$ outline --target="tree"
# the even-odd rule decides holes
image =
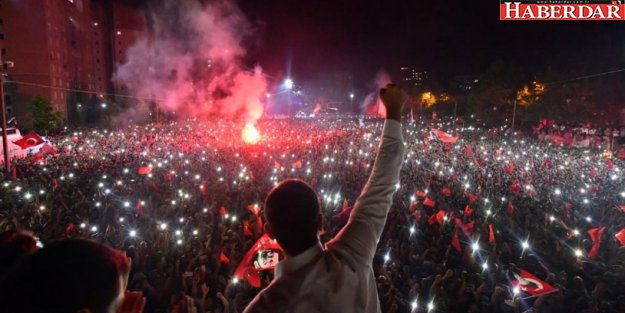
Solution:
[[[31,103],[33,119],[33,127],[35,131],[42,134],[46,134],[51,131],[57,130],[59,128],[61,119],[60,113],[54,112],[52,107],[50,103],[47,99],[40,97],[34,97]]]
[[[500,125],[505,124],[512,115],[512,110],[516,95],[516,91],[522,86],[523,77],[520,73],[519,69],[515,67],[498,60],[490,65],[486,72],[481,77],[479,87],[470,96],[468,100],[469,111],[474,114],[481,120],[492,125]]]

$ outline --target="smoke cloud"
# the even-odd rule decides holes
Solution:
[[[385,70],[381,69],[376,75],[372,83],[375,89],[375,91],[367,95],[364,100],[361,106],[362,111],[365,115],[379,117],[386,117],[386,111],[384,106],[379,98],[378,93],[379,89],[384,87],[388,84],[392,82],[391,77]]]
[[[181,117],[211,117],[229,118],[247,123],[254,122],[263,115],[263,100],[267,86],[267,82],[259,66],[251,70],[244,69],[243,61],[246,53],[244,43],[252,34],[251,24],[233,1],[214,1],[204,4],[196,0],[164,0],[149,10],[150,30],[136,41],[127,51],[127,61],[117,68],[114,78],[117,82],[125,85],[133,96],[154,100],[162,110],[175,113]]]

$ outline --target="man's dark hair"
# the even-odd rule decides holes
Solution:
[[[286,253],[290,255],[296,255],[304,251],[314,245],[318,240],[317,232],[318,228],[318,217],[320,213],[319,201],[315,192],[309,185],[302,181],[293,179],[283,181],[270,191],[265,201],[265,217],[271,228],[273,234]]]
[[[128,273],[130,264],[126,256],[119,251],[95,242],[84,240],[71,239],[54,242],[25,258],[14,268],[0,284],[0,302],[3,308],[2,312],[13,313],[34,313],[38,312],[57,313],[74,313],[85,308],[95,313],[102,313],[106,311],[120,292],[120,277]]]
[[[10,230],[0,233],[0,280],[11,266],[25,256],[36,251],[37,249],[37,241],[31,233],[20,230]]]

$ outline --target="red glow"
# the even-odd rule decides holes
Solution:
[[[241,134],[241,138],[245,143],[250,144],[256,144],[261,139],[261,135],[254,125],[250,123],[247,123],[243,129]]]

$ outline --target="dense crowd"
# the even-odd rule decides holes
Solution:
[[[190,121],[110,130],[79,130],[50,138],[61,154],[40,160],[29,158],[15,161],[17,180],[4,182],[0,191],[0,230],[25,229],[36,235],[43,245],[60,238],[89,238],[125,251],[132,260],[128,289],[143,292],[147,299],[144,312],[169,312],[182,299],[190,297],[199,312],[240,312],[259,290],[233,274],[239,261],[262,233],[262,214],[255,214],[268,190],[284,178],[302,178],[317,190],[324,211],[326,227],[322,242],[332,237],[345,224],[348,213],[365,182],[376,153],[383,121],[329,120],[260,120],[257,126],[263,139],[256,145],[242,143],[237,124],[224,121]],[[374,263],[382,312],[622,312],[625,305],[625,252],[615,236],[625,225],[625,163],[597,149],[570,148],[532,138],[504,136],[500,130],[459,127],[422,121],[405,121],[404,134],[407,152],[398,190]],[[508,272],[521,267],[557,288],[557,292],[531,297],[513,288]],[[460,138],[456,143],[445,143],[432,133],[432,128],[443,128]],[[590,253],[595,244],[586,232],[604,225],[597,254]],[[261,272],[263,287],[271,281],[272,271]]]
[[[596,127],[589,123],[577,124],[571,123],[557,122],[545,119],[533,127],[533,132],[542,140],[546,140],[558,144],[576,147],[582,147],[605,148],[610,149],[620,145],[625,145],[625,126],[600,127]]]

